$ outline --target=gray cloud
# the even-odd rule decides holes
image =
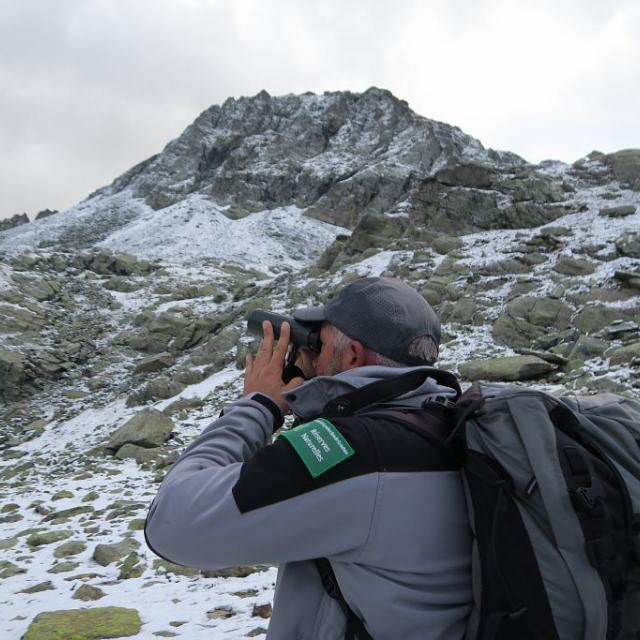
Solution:
[[[635,0],[612,1],[576,0],[463,0],[453,3],[446,0],[362,0],[307,3],[291,0],[136,0],[3,0],[0,9],[0,218],[24,211],[32,215],[40,209],[68,207],[146,157],[159,151],[204,109],[231,96],[252,95],[263,89],[275,94],[344,89],[363,90],[372,85],[388,88],[422,114],[460,126],[488,146],[512,150],[535,162],[550,156],[570,162],[596,148],[606,151],[640,145],[640,86],[636,77],[640,59],[640,7]]]

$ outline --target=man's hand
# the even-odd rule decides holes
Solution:
[[[245,371],[244,394],[258,392],[270,396],[279,406],[283,414],[288,413],[289,407],[282,394],[299,386],[304,382],[303,378],[295,378],[285,385],[282,379],[282,374],[289,344],[290,326],[286,321],[281,324],[280,337],[274,348],[274,334],[272,324],[268,321],[262,322],[263,336],[258,352],[255,358],[248,354],[245,363]]]

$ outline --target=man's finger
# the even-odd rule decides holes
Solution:
[[[270,322],[265,320],[262,324],[263,336],[261,343],[255,358],[255,362],[261,365],[268,363],[271,358],[273,347],[273,334],[274,336],[273,328]]]
[[[275,349],[274,354],[278,361],[284,362],[287,354],[289,343],[291,330],[288,322],[283,322],[281,326],[280,332],[280,336]]]

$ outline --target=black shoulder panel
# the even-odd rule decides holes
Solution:
[[[391,419],[380,417],[355,416],[355,417],[331,419],[356,453],[314,479],[290,443],[284,438],[277,438],[274,443],[261,449],[249,460],[242,465],[239,478],[232,490],[237,506],[242,513],[266,506],[351,478],[375,472],[404,472],[447,471],[455,468],[441,453],[426,440]]]

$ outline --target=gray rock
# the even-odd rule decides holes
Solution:
[[[574,258],[570,256],[560,256],[554,266],[554,270],[565,275],[575,276],[592,274],[595,270],[595,265],[588,260]]]
[[[81,584],[74,592],[72,598],[77,600],[86,601],[95,601],[100,599],[106,595],[102,590],[97,587],[92,586],[87,584]]]
[[[199,569],[175,564],[165,560],[155,559],[153,562],[153,568],[158,575],[169,573],[171,574],[185,576],[195,576],[201,574]]]
[[[127,459],[133,459],[140,464],[148,463],[157,461],[164,453],[166,456],[166,452],[160,448],[148,448],[128,443],[120,447],[115,454],[115,457],[122,460]]]
[[[581,336],[572,347],[568,353],[568,357],[571,359],[587,360],[593,358],[602,356],[609,346],[608,342],[598,338],[587,336]]]
[[[86,544],[81,541],[69,541],[57,547],[54,551],[53,556],[56,558],[65,558],[76,555],[83,552],[86,548]]]
[[[30,594],[37,593],[48,590],[53,590],[54,586],[51,581],[44,581],[46,582],[39,583],[30,587],[23,589],[18,593]]]
[[[103,283],[104,288],[109,290],[126,293],[139,290],[144,285],[131,280],[124,276],[113,276]]]
[[[142,624],[137,610],[118,607],[93,607],[84,609],[54,611],[39,613],[30,624],[22,640],[53,640],[57,638],[72,638],[76,640],[97,640],[135,636],[140,632]]]
[[[38,547],[50,544],[64,540],[72,536],[74,532],[69,530],[53,530],[51,531],[46,531],[38,533],[33,533],[27,537],[26,544],[31,547]]]
[[[622,206],[610,207],[604,208],[599,210],[599,215],[608,217],[615,218],[625,217],[629,215],[633,215],[636,211],[636,207],[632,205],[624,205]]]
[[[53,565],[47,572],[52,574],[65,573],[72,571],[76,569],[80,566],[80,563],[71,561],[65,561],[63,562],[59,562]]]
[[[269,569],[269,565],[243,565],[234,567],[219,569],[204,570],[202,575],[206,578],[226,578],[228,577],[243,578],[253,574],[263,572]]]
[[[0,560],[0,579],[5,579],[19,574],[26,573],[26,569],[6,560]]]
[[[609,168],[617,180],[627,184],[633,189],[640,189],[640,149],[626,149],[614,153],[608,154],[603,156],[602,160]]]
[[[60,212],[57,210],[53,210],[46,208],[37,213],[35,217],[35,220],[39,220],[45,218],[58,214]]]
[[[560,300],[530,296],[521,296],[512,300],[506,305],[505,312],[499,316],[492,328],[492,333],[496,342],[516,348],[528,348],[536,339],[542,337],[551,328],[561,330],[570,327],[571,309]]]
[[[54,521],[58,522],[65,521],[69,518],[79,515],[93,512],[94,508],[91,506],[78,506],[50,513],[42,520],[45,522]]]
[[[614,278],[618,281],[623,283],[623,285],[632,289],[640,290],[640,271],[616,271],[614,274]]]
[[[636,322],[630,321],[625,322],[623,321],[616,321],[605,331],[608,338],[613,339],[624,338],[628,336],[634,336],[640,333],[640,327]]]
[[[146,373],[159,371],[165,368],[172,367],[176,360],[174,356],[167,352],[156,354],[144,358],[137,363],[134,369],[134,373]]]
[[[153,408],[147,408],[140,411],[115,432],[104,447],[111,450],[116,450],[126,443],[135,444],[144,447],[159,447],[169,438],[174,426],[172,421],[167,415]]]
[[[640,233],[636,232],[627,232],[620,237],[615,243],[618,253],[624,256],[634,258],[640,258]]]
[[[591,304],[580,310],[572,319],[572,323],[582,334],[593,334],[607,328],[617,320],[627,320],[628,315],[624,309],[618,309],[609,307],[599,304]]]
[[[636,358],[640,358],[640,341],[621,347],[613,347],[604,353],[605,357],[608,357],[611,365],[625,364],[630,362]]]
[[[43,315],[31,311],[23,308],[5,305],[0,305],[0,334],[4,333],[27,332],[34,332],[39,330],[45,325],[46,321]]]
[[[145,387],[131,395],[127,400],[127,407],[134,406],[149,401],[155,401],[161,399],[167,399],[176,396],[185,389],[185,385],[170,378],[166,377],[161,377],[149,382]]]
[[[30,222],[28,217],[26,213],[21,214],[14,214],[11,218],[0,220],[0,232],[22,225]]]
[[[468,361],[459,366],[460,375],[466,380],[473,381],[479,380],[492,381],[513,381],[533,379],[557,369],[558,366],[534,356],[521,355],[514,356]]]
[[[102,566],[106,566],[127,556],[138,549],[141,545],[134,538],[127,538],[119,543],[111,544],[98,544],[95,548],[93,554],[93,560]]]
[[[516,353],[520,355],[524,355],[533,356],[537,357],[547,362],[561,366],[566,365],[569,361],[569,359],[563,356],[556,353],[545,351],[539,351],[531,349],[516,349]]]
[[[118,579],[122,580],[140,577],[146,569],[146,565],[142,561],[141,557],[134,551],[129,554],[121,564]]]
[[[199,398],[182,398],[175,401],[168,405],[163,411],[166,414],[170,416],[179,413],[188,412],[194,409],[198,409],[203,406],[204,402]]]

